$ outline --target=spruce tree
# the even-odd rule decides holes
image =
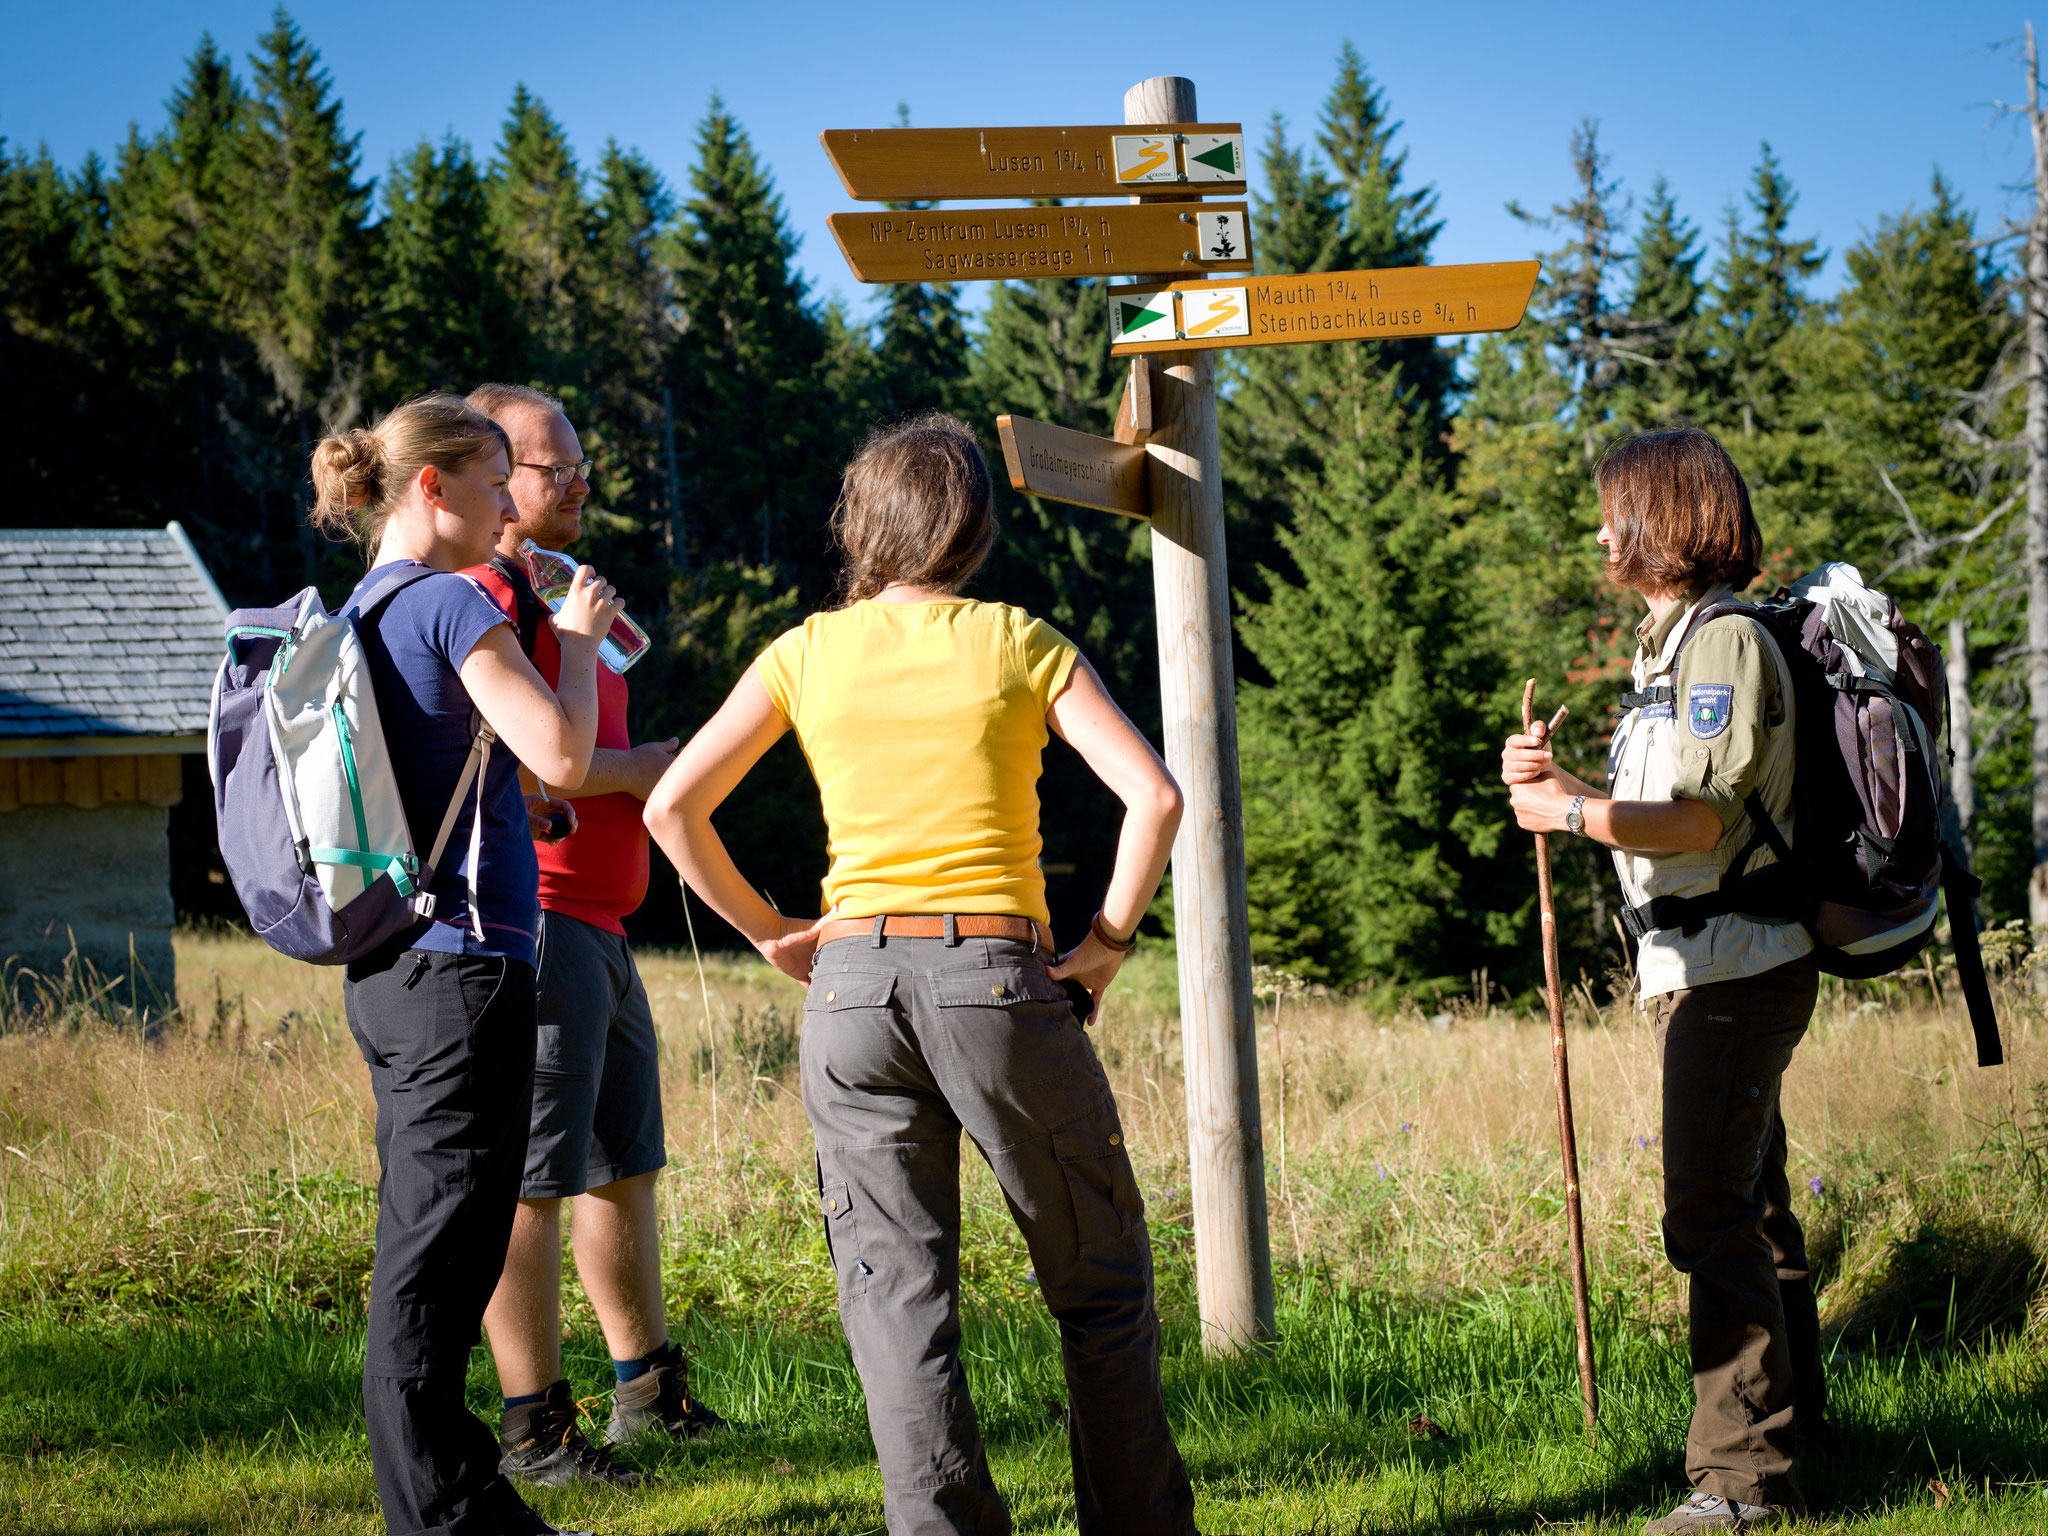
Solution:
[[[1430,337],[1393,341],[1248,348],[1225,355],[1219,384],[1229,404],[1219,413],[1235,588],[1254,601],[1266,595],[1264,571],[1287,571],[1289,557],[1278,536],[1290,513],[1293,484],[1320,480],[1328,455],[1349,446],[1369,419],[1375,432],[1392,426],[1400,441],[1389,452],[1416,451],[1445,468],[1444,434],[1452,382],[1452,354]],[[1283,120],[1273,118],[1262,155],[1267,191],[1253,203],[1253,250],[1261,274],[1426,265],[1437,230],[1434,190],[1404,186],[1406,152],[1394,147],[1400,125],[1349,43],[1339,54],[1337,77],[1319,118],[1320,161],[1288,142]],[[1388,374],[1395,378],[1400,410],[1390,423],[1360,405]]]
[[[957,284],[947,283],[885,284],[874,352],[874,406],[883,416],[900,419],[933,409],[956,413],[972,410],[967,381],[973,351],[959,303]],[[886,207],[901,211],[924,211],[939,206],[935,201],[887,202]],[[908,104],[898,104],[898,126],[910,127]]]
[[[568,399],[575,395],[587,369],[579,316],[590,290],[591,213],[580,171],[563,128],[523,83],[517,85],[487,177],[491,221],[511,292],[521,318],[525,348],[523,377]]]
[[[234,327],[227,309],[240,138],[247,128],[248,98],[228,58],[204,35],[167,105],[170,121],[150,139],[132,125],[107,184],[108,228],[99,271],[115,327],[125,387],[106,403],[125,422],[120,438],[131,447],[117,470],[125,503],[157,523],[174,514],[184,523],[230,597],[260,597],[275,585],[262,574],[276,570],[273,541],[249,510],[261,480],[252,463],[269,390],[253,341]]]
[[[1746,435],[1778,424],[1795,383],[1780,352],[1807,305],[1806,285],[1826,261],[1815,239],[1793,240],[1788,232],[1798,197],[1767,142],[1762,148],[1748,198],[1756,223],[1745,229],[1730,209],[1725,254],[1716,272],[1713,313],[1717,369],[1727,383],[1720,418]]]
[[[811,591],[821,593],[831,570],[823,530],[850,430],[837,400],[820,384],[824,329],[806,301],[806,286],[793,264],[797,245],[770,175],[721,99],[714,96],[698,134],[698,154],[671,259],[682,328],[671,367],[679,452],[699,556],[787,568]]]
[[[1509,212],[1532,228],[1561,233],[1563,244],[1540,255],[1542,266],[1526,325],[1531,343],[1547,348],[1570,392],[1567,411],[1578,434],[1582,454],[1591,462],[1609,435],[1615,392],[1624,380],[1624,365],[1642,328],[1619,303],[1619,287],[1632,257],[1621,245],[1629,204],[1618,183],[1607,175],[1608,157],[1599,149],[1597,121],[1586,118],[1573,132],[1571,143],[1575,187],[1572,197],[1537,216],[1510,202]]]
[[[592,214],[589,298],[582,320],[588,372],[583,388],[588,429],[584,450],[599,460],[602,478],[592,494],[606,516],[600,520],[601,548],[617,552],[611,563],[659,573],[667,563],[681,508],[667,389],[669,356],[676,335],[670,273],[661,251],[672,230],[677,204],[669,186],[644,156],[608,141],[598,164]],[[646,583],[649,598],[665,589],[665,579]]]
[[[1627,332],[1624,348],[1616,358],[1619,375],[1609,409],[1617,424],[1646,429],[1674,426],[1692,420],[1706,408],[1711,381],[1708,344],[1702,333],[1701,308],[1704,291],[1697,271],[1703,255],[1694,226],[1680,214],[1666,179],[1655,178],[1634,246],[1633,279],[1626,307]]]
[[[372,238],[367,228],[370,188],[358,180],[358,138],[343,132],[340,107],[317,53],[281,8],[251,59],[251,88],[242,131],[232,136],[222,201],[208,213],[220,231],[224,320],[254,347],[267,389],[251,450],[241,467],[247,490],[262,509],[268,535],[264,575],[281,586],[288,577],[284,551],[296,548],[302,580],[319,580],[329,552],[300,515],[310,498],[304,446],[332,427],[354,424],[366,412]],[[351,557],[336,561],[335,581],[354,564]]]
[[[394,401],[428,389],[468,390],[482,381],[521,374],[520,314],[504,284],[504,264],[494,238],[483,177],[468,146],[451,136],[437,148],[424,139],[392,164],[383,189],[381,316],[378,377],[380,399]]]

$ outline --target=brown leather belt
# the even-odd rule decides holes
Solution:
[[[961,914],[942,916],[895,916],[837,919],[826,922],[819,933],[819,945],[850,937],[957,938],[1003,938],[1034,942],[1050,952],[1056,953],[1051,930],[1046,925],[1022,916]]]

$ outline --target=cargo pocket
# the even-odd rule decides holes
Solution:
[[[1119,1127],[1112,1121],[1106,1126],[1067,1129],[1053,1133],[1054,1150],[1066,1181],[1074,1213],[1078,1251],[1083,1256],[1094,1256],[1121,1244],[1142,1219],[1143,1205]]]
[[[935,1000],[940,1007],[990,1007],[1008,1010],[1028,1010],[1037,1005],[1059,1005],[1071,1019],[1071,1006],[1061,985],[1039,967],[1011,965],[949,971],[929,976]]]
[[[892,998],[897,977],[895,973],[837,970],[815,974],[805,1000],[805,1011],[830,1013],[856,1009],[886,1007]]]
[[[861,1254],[858,1223],[849,1184],[844,1181],[824,1181],[821,1176],[819,1202],[829,1256],[834,1268],[842,1298],[855,1298],[865,1294],[872,1267]]]

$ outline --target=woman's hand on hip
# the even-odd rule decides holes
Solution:
[[[600,579],[588,565],[578,567],[560,609],[552,615],[552,623],[560,636],[599,640],[604,637],[623,606],[611,584]]]
[[[775,968],[805,986],[809,986],[819,935],[830,914],[805,923],[802,919],[780,918],[781,931],[770,938],[756,941],[756,949]]]
[[[1092,929],[1082,941],[1047,970],[1047,974],[1056,981],[1075,980],[1087,989],[1099,1011],[1104,993],[1118,973],[1127,952],[1110,948],[1097,937]]]

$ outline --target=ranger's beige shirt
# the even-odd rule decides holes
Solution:
[[[1632,668],[1636,690],[1669,685],[1674,702],[1633,708],[1618,722],[1608,758],[1609,793],[1617,800],[1699,799],[1715,808],[1724,834],[1710,851],[1646,854],[1617,849],[1613,855],[1626,901],[1632,908],[1663,895],[1692,896],[1713,892],[1752,832],[1742,803],[1754,789],[1787,842],[1793,834],[1793,697],[1791,680],[1775,643],[1747,618],[1732,614],[1713,620],[1690,638],[1674,676],[1673,656],[1699,608],[1734,599],[1726,584],[1712,587],[1637,628],[1638,650]],[[1677,928],[1652,929],[1639,943],[1636,961],[1642,997],[1760,974],[1810,953],[1815,944],[1799,922],[1773,924],[1732,914],[1711,918],[1689,939]],[[1750,860],[1750,872],[1777,862],[1767,848]]]

